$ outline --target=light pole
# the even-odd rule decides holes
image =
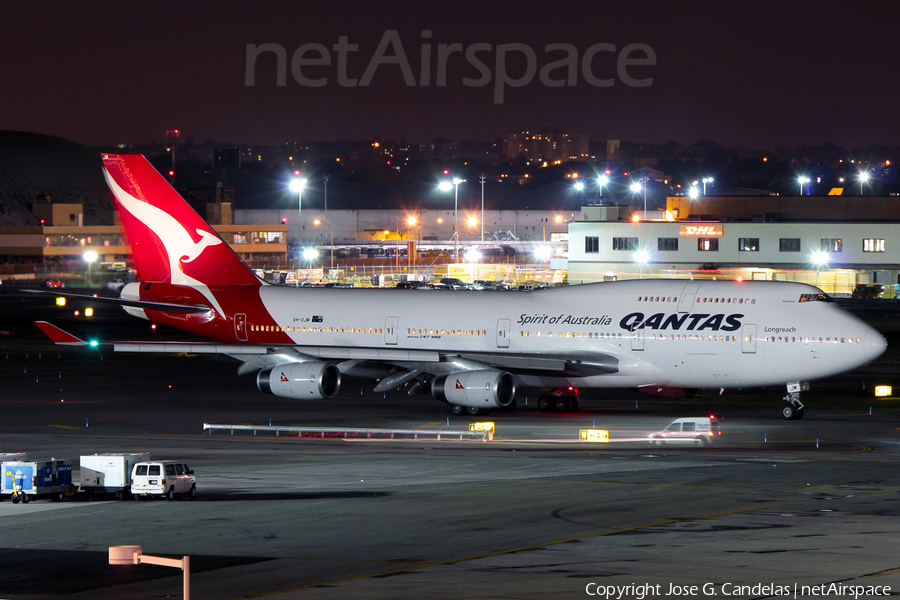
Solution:
[[[819,273],[822,266],[827,266],[829,261],[829,253],[824,251],[819,251],[812,254],[812,260],[816,265],[816,279],[815,284],[818,288]]]
[[[409,216],[407,219],[407,225],[409,229],[415,226],[417,235],[416,237],[417,241],[414,248],[411,247],[412,252],[408,252],[408,264],[412,266],[417,263],[417,258],[418,246],[421,242],[422,238],[421,230],[422,226],[417,224],[418,220],[416,216]],[[409,242],[410,237],[408,232],[407,235],[407,239]]]
[[[864,185],[868,183],[870,176],[868,172],[860,172],[858,177],[860,184],[860,195],[863,195],[863,191]]]
[[[454,223],[455,242],[454,260],[459,261],[458,251],[459,241],[458,214],[458,189],[460,184],[467,180],[457,178],[453,178],[452,182],[444,181],[439,184],[439,189],[443,191],[455,190],[454,197],[455,201],[454,212],[455,225]]]
[[[713,183],[713,178],[709,177],[708,178],[704,178],[702,179],[703,187],[703,195],[706,196],[707,194],[707,184]]]
[[[688,197],[693,200],[693,199],[697,199],[699,195],[699,191],[697,187],[693,186],[689,188],[688,193]]]
[[[87,287],[90,287],[91,277],[91,269],[92,263],[96,261],[98,257],[97,253],[93,251],[86,251],[83,255],[84,260],[87,262],[87,282],[86,280]]]
[[[484,242],[484,185],[486,180],[486,176],[482,173],[479,178],[481,186],[481,241]]]
[[[183,600],[190,600],[190,556],[183,556],[181,560],[143,554],[141,546],[133,545],[109,546],[108,560],[110,565],[126,565],[149,564],[177,568],[183,571]]]
[[[803,192],[803,187],[804,185],[809,183],[810,179],[807,177],[800,177],[798,178],[799,188],[799,195],[804,195]]]
[[[643,192],[643,215],[642,219],[646,221],[647,201],[647,183],[650,177],[645,174],[643,174],[639,179],[630,186],[631,191],[635,193]]]
[[[584,183],[579,181],[574,184],[573,187],[576,192],[583,192],[584,188]]]
[[[599,178],[598,176],[599,194],[599,198],[603,198],[603,187],[609,183],[609,178],[605,176],[600,176]]]
[[[307,179],[296,177],[290,182],[290,189],[298,193],[298,243],[299,245],[302,234],[302,227],[300,218],[302,211],[302,192],[307,182]]]
[[[330,234],[331,242],[330,246],[331,250],[330,269],[333,270],[334,268],[334,261],[333,226],[329,224],[325,223],[319,219],[315,219],[313,224],[317,226],[325,224],[330,230]]]
[[[642,268],[645,263],[649,261],[649,255],[646,251],[640,250],[635,253],[634,258],[638,262],[639,266],[639,279],[642,279]]]
[[[303,251],[303,258],[308,261],[308,269],[311,269],[311,262],[318,257],[318,251],[314,248],[308,248]]]

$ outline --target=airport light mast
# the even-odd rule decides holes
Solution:
[[[298,245],[302,236],[302,227],[300,218],[302,215],[302,192],[307,182],[307,179],[299,177],[300,173],[299,171],[295,171],[296,177],[290,182],[289,187],[291,191],[297,192],[298,196]]]
[[[603,198],[603,190],[604,186],[608,185],[609,181],[608,177],[604,175],[598,176],[599,194],[599,198]]]
[[[452,181],[444,181],[439,184],[439,189],[442,191],[448,191],[451,189],[455,189],[454,198],[454,217],[455,221],[454,228],[455,241],[454,260],[457,261],[459,260],[458,250],[459,246],[458,199],[458,189],[460,184],[467,180],[457,178],[453,178]]]

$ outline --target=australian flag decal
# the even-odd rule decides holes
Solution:
[[[312,322],[317,323],[319,323],[323,322],[324,318],[325,317],[321,316],[314,315],[312,318]]]

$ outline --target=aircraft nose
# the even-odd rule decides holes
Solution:
[[[864,351],[867,357],[871,361],[873,361],[883,354],[887,346],[887,342],[880,332],[870,328],[865,335],[863,342],[864,346]]]

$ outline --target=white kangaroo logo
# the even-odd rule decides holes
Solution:
[[[170,278],[172,284],[187,285],[197,288],[212,304],[220,314],[225,314],[205,284],[185,274],[181,267],[181,262],[188,263],[198,258],[207,247],[221,244],[222,240],[212,233],[201,229],[195,230],[201,237],[200,242],[194,242],[190,235],[183,225],[165,211],[140,200],[130,194],[120,187],[111,175],[104,168],[104,175],[108,185],[122,206],[126,210],[157,235],[162,241],[168,255]]]

